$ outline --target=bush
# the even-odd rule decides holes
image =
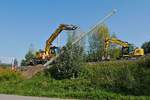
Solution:
[[[0,80],[0,93],[15,94],[24,95],[37,96],[41,96],[65,98],[69,98],[90,99],[95,99],[99,100],[104,99],[110,100],[114,99],[128,99],[134,100],[141,99],[149,99],[150,91],[149,87],[150,81],[150,72],[149,68],[138,65],[139,61],[138,62],[124,61],[113,61],[111,62],[97,63],[93,63],[85,64],[86,67],[82,67],[78,78],[74,79],[55,80],[55,79],[49,77],[42,73],[40,73],[32,78],[32,79],[17,81],[18,77],[19,76],[14,73],[16,78],[10,78],[14,75],[12,75],[8,78],[5,77],[1,82]],[[147,95],[145,96],[132,96],[134,95]],[[8,71],[4,70],[7,72],[11,73],[13,73]],[[1,72],[5,73],[3,72],[5,71],[0,71]]]
[[[135,93],[133,94],[142,95],[140,94],[146,95],[150,95],[150,57],[145,57],[141,59],[137,62],[137,66],[138,67],[134,68],[134,75],[136,82],[134,90]]]
[[[144,49],[145,54],[146,54],[150,53],[150,41],[146,41],[148,42],[144,42],[141,47],[142,48]]]
[[[70,44],[69,44],[65,47],[64,47],[62,51],[63,51],[58,58],[52,68],[49,69],[49,71],[52,77],[54,77],[56,79],[61,79],[74,78],[78,77],[78,75],[80,71],[82,64],[83,58],[82,53],[83,55],[83,49],[80,47],[75,45],[73,46]]]
[[[137,61],[138,62],[124,61],[118,61],[110,62],[95,64],[90,64],[86,65],[90,70],[93,74],[91,78],[92,85],[93,87],[101,89],[105,89],[109,91],[113,91],[119,93],[129,94],[136,95],[150,95],[150,73],[149,64],[150,58],[148,57],[149,58],[144,58]]]
[[[25,56],[25,60],[24,58],[21,62],[21,66],[26,66],[30,65],[30,64],[32,60],[35,56],[31,50],[29,50]]]
[[[93,85],[97,87],[102,88],[102,87],[109,90],[116,90],[114,91],[119,92],[128,88],[130,88],[127,86],[129,86],[132,80],[130,67],[130,62],[127,67],[125,62],[117,62],[119,63],[113,62],[107,62],[109,63],[105,63],[99,64],[97,67],[96,64],[94,68],[91,67],[93,71],[93,75],[91,79],[92,79]]]
[[[107,100],[116,99],[134,99],[132,100],[141,99],[149,99],[150,93],[150,69],[146,63],[149,63],[149,57],[144,58],[140,59],[137,61],[112,61],[108,62],[92,63],[85,64],[85,66],[80,69],[80,73],[78,73],[79,77],[75,79],[71,79],[57,80],[54,79],[49,77],[42,73],[39,73],[36,77],[35,75],[32,79],[26,80],[21,80],[21,78],[20,73],[12,72],[11,70],[7,69],[0,69],[0,93],[18,94],[23,95],[39,96],[58,97],[68,97],[73,98],[96,99],[100,100],[101,99],[109,99]],[[144,96],[140,95],[145,95],[145,98]]]
[[[140,66],[138,67],[141,67],[150,68],[150,57],[148,56],[143,57],[142,59],[138,59],[140,60],[136,63]]]
[[[18,80],[22,79],[21,74],[18,72],[11,71],[10,69],[2,69],[1,67],[0,72],[0,82],[5,81]]]

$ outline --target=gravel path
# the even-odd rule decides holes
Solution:
[[[69,99],[59,99],[59,98],[43,98],[43,97],[29,97],[29,96],[4,95],[4,94],[0,94],[0,100],[69,100]],[[71,100],[71,99],[70,100]]]

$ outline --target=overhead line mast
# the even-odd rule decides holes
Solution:
[[[84,37],[89,34],[91,34],[93,30],[102,24],[108,19],[114,15],[114,13],[115,15],[117,11],[118,10],[114,9],[112,11],[108,13],[105,17],[102,18],[104,19],[102,19],[94,26],[87,32],[85,34],[84,32],[78,37],[80,38],[77,38],[74,42],[73,40],[72,45],[76,44],[77,43]],[[44,64],[44,67],[46,67],[50,64],[57,58],[61,55],[59,54],[57,55],[48,61],[48,62]],[[63,53],[62,51],[61,53]]]

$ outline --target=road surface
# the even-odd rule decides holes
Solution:
[[[0,100],[69,100],[69,99],[59,99],[59,98],[43,98],[43,97],[30,97],[29,96],[27,97],[28,96],[4,95],[4,94],[0,94]],[[71,100],[71,99],[70,99]]]

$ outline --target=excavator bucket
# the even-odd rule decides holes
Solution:
[[[74,25],[61,24],[61,26],[64,26],[64,30],[76,30],[78,27]]]

